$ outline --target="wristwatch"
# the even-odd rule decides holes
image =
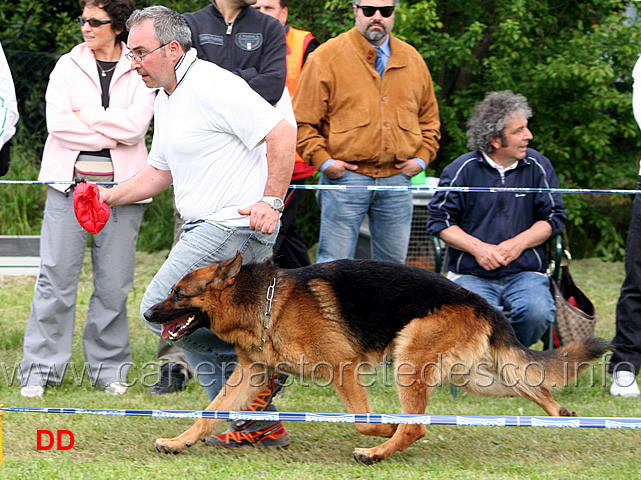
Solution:
[[[284,208],[284,202],[280,198],[272,196],[263,196],[261,200],[263,202],[267,203],[272,209],[281,213],[283,212]]]

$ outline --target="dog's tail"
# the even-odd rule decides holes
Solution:
[[[521,358],[520,366],[522,373],[511,380],[519,380],[525,384],[525,389],[529,386],[544,388],[549,391],[557,390],[568,385],[579,376],[582,371],[592,367],[592,362],[602,357],[611,347],[605,339],[589,337],[574,341],[558,349],[542,351],[529,350],[523,347],[507,355],[508,359]]]
[[[542,351],[530,350],[519,343],[512,332],[506,332],[499,326],[500,333],[495,331],[489,340],[488,347],[481,361],[476,365],[469,382],[462,388],[472,393],[489,396],[497,396],[518,395],[532,400],[539,404],[545,403],[549,393],[569,385],[583,370],[592,367],[592,362],[600,358],[611,349],[611,345],[604,339],[591,337],[574,341],[558,349]]]

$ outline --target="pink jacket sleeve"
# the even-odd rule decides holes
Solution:
[[[132,73],[134,76],[130,90],[131,103],[127,107],[111,106],[105,110],[103,107],[83,106],[78,114],[78,118],[88,127],[96,132],[126,145],[134,145],[144,138],[150,121],[152,117],[156,90],[147,88],[136,73]]]
[[[70,150],[80,151],[84,150],[93,151],[100,150],[104,148],[111,149],[115,148],[117,141],[103,134],[92,129],[79,119],[73,109],[72,97],[78,90],[77,78],[68,56],[62,56],[51,73],[45,97],[46,105],[46,118],[48,131],[62,146]]]
[[[155,90],[148,89],[137,74],[129,71],[129,65],[123,56],[112,80],[109,108],[103,109],[101,102],[101,94],[97,72],[93,79],[87,73],[88,66],[80,69],[78,63],[85,59],[66,55],[59,60],[51,74],[46,93],[46,117],[49,134],[64,148],[76,151],[92,151],[115,148],[117,144],[134,145],[143,140],[153,113]]]

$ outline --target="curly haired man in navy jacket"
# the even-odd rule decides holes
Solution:
[[[560,194],[543,191],[534,193],[438,191],[429,204],[428,230],[433,235],[437,235],[450,246],[448,277],[460,285],[481,295],[498,308],[511,308],[511,322],[517,337],[523,345],[530,346],[538,341],[555,318],[555,305],[549,290],[549,282],[546,272],[547,264],[544,243],[552,236],[561,232],[564,228],[567,217]],[[550,161],[540,153],[527,146],[533,137],[527,125],[532,113],[524,96],[508,91],[490,93],[477,105],[474,113],[468,122],[468,145],[473,151],[458,158],[445,168],[440,178],[439,186],[464,187],[525,187],[547,189],[559,187],[559,182]]]

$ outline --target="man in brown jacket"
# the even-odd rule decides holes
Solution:
[[[320,46],[309,57],[303,70],[294,100],[294,110],[298,125],[297,152],[309,163],[321,171],[320,184],[347,187],[343,189],[319,190],[317,200],[321,210],[321,221],[317,263],[343,258],[353,258],[362,221],[368,215],[373,258],[404,263],[407,251],[413,208],[412,196],[410,190],[375,190],[381,186],[405,187],[411,184],[411,177],[423,171],[436,154],[440,132],[438,107],[429,70],[421,56],[413,47],[391,35],[398,0],[365,0],[365,6],[354,0],[355,27]]]

